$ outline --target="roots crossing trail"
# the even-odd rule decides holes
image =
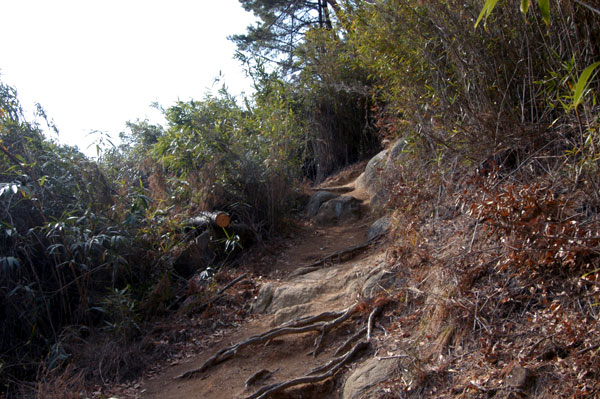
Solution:
[[[249,267],[246,272],[258,273],[263,285],[256,301],[255,315],[236,329],[217,332],[203,352],[191,357],[186,361],[166,368],[161,374],[143,381],[141,398],[173,398],[183,399],[200,398],[325,397],[340,389],[335,380],[329,377],[339,372],[368,346],[366,339],[367,317],[359,314],[358,310],[366,282],[384,271],[384,253],[374,245],[365,245],[370,220],[363,218],[356,222],[326,227],[318,227],[308,222],[300,226],[294,236],[283,242],[281,251]],[[363,201],[366,196],[361,192],[348,193]],[[274,389],[269,396],[262,396],[269,388]],[[308,316],[321,315],[318,319],[307,320]],[[297,388],[300,383],[311,383]],[[262,300],[262,309],[257,309]]]

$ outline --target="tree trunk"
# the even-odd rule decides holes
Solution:
[[[209,226],[216,228],[221,228],[228,227],[230,223],[230,217],[227,213],[218,211],[216,212],[201,212],[200,215],[192,218],[188,220],[188,225],[196,228],[197,229],[207,228]]]

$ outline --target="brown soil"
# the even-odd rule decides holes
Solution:
[[[146,377],[135,393],[134,397],[151,398],[200,398],[215,399],[244,397],[255,391],[263,385],[291,379],[304,375],[310,370],[327,362],[337,347],[353,330],[343,328],[327,337],[327,344],[316,358],[311,355],[318,334],[314,332],[277,338],[265,346],[245,348],[235,357],[210,369],[204,373],[189,379],[173,379],[178,375],[198,367],[218,350],[273,328],[273,315],[258,315],[234,329],[221,330],[206,340],[206,349],[195,355],[188,355],[186,361],[174,362],[152,378]],[[288,235],[268,250],[253,254],[240,266],[240,270],[251,273],[264,283],[307,285],[316,280],[329,279],[339,283],[333,287],[340,287],[341,292],[326,292],[311,302],[311,314],[343,309],[356,300],[343,292],[344,280],[358,262],[363,267],[373,263],[367,259],[380,256],[378,252],[360,255],[346,263],[322,265],[320,271],[288,280],[293,272],[326,256],[366,241],[366,233],[371,222],[370,218],[363,218],[356,223],[324,227],[316,226],[308,221],[297,221],[290,225]],[[274,372],[267,380],[246,389],[244,385],[247,379],[262,368]],[[317,397],[334,388],[333,383],[329,381],[313,387],[313,394]],[[294,397],[295,390],[291,389],[279,397]],[[351,192],[357,198],[365,198],[365,192]]]

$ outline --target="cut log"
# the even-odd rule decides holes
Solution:
[[[217,228],[224,228],[229,226],[231,220],[229,214],[222,212],[216,211],[218,212],[202,212],[197,216],[189,219],[188,224],[190,226],[200,229],[210,226]]]

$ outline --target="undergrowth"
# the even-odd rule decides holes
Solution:
[[[422,184],[421,172],[431,169],[425,164],[405,170],[403,184],[390,187],[394,203],[402,205],[414,198],[430,198],[416,207],[405,207],[406,214],[398,211],[394,214],[395,226],[387,261],[407,283],[396,288],[399,305],[390,330],[391,336],[381,342],[382,347],[398,355],[401,370],[397,379],[383,385],[398,397],[490,397],[512,398],[521,395],[546,398],[595,397],[600,389],[597,377],[600,370],[597,302],[600,297],[600,288],[597,281],[600,259],[598,251],[598,216],[589,209],[589,198],[582,190],[565,190],[570,184],[553,174],[548,176],[535,160],[531,159],[510,171],[496,167],[494,171],[482,173],[474,168],[455,167],[432,177],[430,184]],[[516,383],[513,374],[525,373],[525,380]]]

